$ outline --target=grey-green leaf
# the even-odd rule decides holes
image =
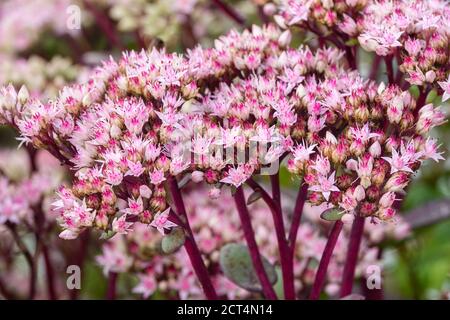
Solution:
[[[256,292],[262,292],[262,287],[253,266],[249,251],[246,245],[241,244],[231,243],[221,248],[220,255],[220,266],[225,276],[235,284],[249,291]],[[277,274],[274,267],[266,258],[262,257],[264,267],[270,282],[273,286],[277,281]]]
[[[170,233],[164,236],[161,242],[161,248],[164,253],[169,254],[176,252],[176,251],[184,245],[185,239],[185,234],[183,229],[181,228],[173,228]]]
[[[261,192],[257,191],[256,191],[251,194],[250,195],[247,200],[247,205],[249,205],[255,202],[261,198],[262,196]]]
[[[335,221],[340,220],[344,213],[340,208],[330,208],[321,213],[321,218],[328,221]]]
[[[99,239],[103,240],[107,240],[111,239],[115,234],[116,236],[116,232],[112,230],[107,230],[109,231],[106,231],[101,234]]]
[[[178,183],[178,188],[181,189],[186,186],[191,179],[191,174],[189,173],[185,175],[180,179],[180,181]]]

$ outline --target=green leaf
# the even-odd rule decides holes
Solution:
[[[263,290],[253,266],[249,250],[246,245],[233,243],[230,243],[221,248],[220,255],[220,266],[225,276],[231,281],[237,285],[249,291],[256,292],[260,292]],[[266,258],[262,257],[263,264],[269,280],[272,285],[277,282],[277,274],[274,267]]]
[[[247,200],[247,205],[249,205],[255,202],[261,198],[262,197],[262,193],[259,191],[255,191],[251,194],[250,195]]]
[[[182,177],[181,179],[178,183],[178,188],[181,189],[185,186],[187,185],[187,184],[191,179],[191,174],[189,173]]]
[[[116,232],[112,230],[107,230],[109,231],[106,231],[101,234],[99,239],[103,240],[107,240],[111,239],[115,234],[116,236]]]
[[[170,254],[175,252],[184,245],[185,239],[185,234],[183,229],[181,228],[173,228],[170,233],[164,236],[161,242],[161,248],[163,252],[163,253]]]
[[[353,38],[349,39],[349,40],[345,42],[345,45],[350,46],[350,47],[358,45],[359,43],[357,38]]]
[[[341,219],[341,218],[344,214],[343,210],[341,210],[338,208],[333,208],[326,210],[320,214],[321,218],[328,221],[336,221]]]
[[[431,90],[427,96],[426,100],[426,104],[432,103],[434,102],[438,95],[436,90]]]

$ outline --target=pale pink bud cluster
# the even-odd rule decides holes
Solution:
[[[448,51],[450,28],[450,6],[448,1],[440,0],[393,0],[317,1],[281,0],[273,19],[283,28],[292,28],[297,25],[304,30],[312,32],[342,48],[355,39],[364,50],[375,53],[380,56],[395,57],[398,61],[400,71],[406,75],[406,80],[412,85],[425,86],[430,83],[435,89],[441,89],[448,94],[448,85],[443,82],[448,81],[450,56]]]
[[[444,158],[439,154],[436,140],[425,137],[429,130],[445,122],[445,117],[441,110],[432,105],[418,106],[410,94],[402,91],[397,86],[381,87],[377,91],[372,83],[365,84],[361,78],[344,75],[336,79],[311,82],[308,95],[296,103],[304,118],[315,116],[323,121],[323,127],[317,130],[313,122],[313,131],[309,120],[305,128],[307,133],[291,149],[292,156],[288,162],[288,167],[290,171],[301,175],[310,192],[309,197],[310,202],[317,205],[325,202],[345,212],[356,213],[365,216],[376,216],[381,219],[388,220],[394,216],[393,204],[405,190],[409,182],[424,160],[431,159],[438,161]],[[293,95],[292,99],[299,99]]]

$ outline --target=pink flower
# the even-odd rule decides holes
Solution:
[[[111,272],[117,272],[115,273],[125,272],[129,269],[132,263],[132,259],[125,253],[119,248],[119,243],[116,241],[105,247],[104,245],[102,255],[95,258],[97,262],[103,269],[103,274],[107,275]]]
[[[442,81],[438,82],[438,83],[444,92],[443,94],[442,101],[443,102],[444,102],[450,98],[450,75],[449,75],[446,81]]]
[[[318,145],[314,144],[309,146],[304,142],[303,143],[299,143],[296,147],[291,148],[294,158],[295,161],[301,161],[301,162],[309,160],[310,156],[310,155],[315,153],[314,148]]]
[[[128,207],[122,211],[124,211],[124,213],[132,215],[139,215],[144,210],[143,201],[141,197],[140,197],[137,199],[129,198],[128,201]]]
[[[150,182],[155,185],[158,185],[162,183],[162,182],[166,180],[166,179],[164,176],[164,172],[161,170],[159,170],[155,169],[154,171],[150,173]]]
[[[392,174],[399,171],[403,171],[413,173],[413,170],[408,166],[410,161],[409,157],[405,155],[401,155],[394,149],[392,149],[392,156],[390,157],[382,157],[382,160],[383,159],[389,163],[391,167],[391,169],[390,173]]]
[[[432,159],[436,162],[439,162],[439,160],[445,160],[444,156],[443,158],[442,156],[443,152],[439,152],[437,151],[439,147],[438,145],[437,147],[437,141],[436,139],[428,138],[423,145],[422,156],[428,159]]]
[[[330,163],[327,157],[321,156],[323,155],[318,155],[314,163],[315,164],[310,167],[317,171],[318,174],[322,176],[324,176],[328,174],[330,172],[331,168]]]
[[[112,230],[118,234],[126,234],[133,229],[131,228],[133,224],[134,223],[128,222],[126,220],[126,215],[123,215],[118,218],[117,217],[115,218],[114,219],[112,223]]]
[[[228,171],[226,177],[220,180],[220,182],[233,185],[237,187],[241,186],[249,177],[248,173],[247,173],[245,168],[242,164],[236,168],[231,167]]]
[[[139,275],[139,282],[137,286],[133,288],[133,292],[138,294],[142,294],[145,300],[146,299],[150,297],[155,291],[157,288],[157,282],[154,276],[155,275],[149,274],[148,273],[143,275]]]
[[[371,138],[375,138],[381,136],[377,133],[372,133],[370,130],[369,125],[367,122],[362,128],[356,127],[352,127],[350,130],[352,136],[355,140],[360,141],[364,144],[370,140]]]
[[[164,229],[167,229],[178,226],[174,223],[172,221],[168,220],[169,217],[170,207],[163,212],[160,212],[155,215],[153,220],[150,225],[151,226],[155,228],[163,235],[164,235]]]
[[[209,190],[208,195],[210,199],[218,199],[220,196],[221,192],[220,188],[219,188],[214,187]]]
[[[137,162],[135,163],[129,160],[128,161],[128,170],[125,174],[125,176],[131,175],[132,176],[138,177],[143,174],[143,173],[145,170],[145,168],[143,167],[141,162]]]
[[[144,156],[146,160],[150,161],[154,161],[158,158],[161,153],[161,149],[160,147],[150,143],[146,146]]]
[[[333,191],[340,192],[339,188],[335,186],[335,172],[334,172],[328,177],[319,175],[317,179],[318,179],[318,184],[310,186],[308,190],[319,192],[321,192],[326,200],[328,201],[331,193]]]
[[[151,189],[147,186],[145,185],[141,185],[139,189],[139,190],[141,197],[148,199],[151,197],[152,193]]]
[[[123,179],[123,175],[118,169],[114,168],[110,169],[107,169],[105,172],[105,181],[110,184],[114,186],[115,186],[119,185],[122,181]]]
[[[387,208],[391,207],[395,201],[396,200],[396,196],[394,192],[388,192],[382,195],[384,196],[381,197],[379,202],[382,207]]]

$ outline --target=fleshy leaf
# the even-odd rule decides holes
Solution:
[[[336,221],[341,219],[341,218],[344,214],[343,210],[342,210],[339,208],[330,208],[321,213],[321,218],[328,221]]]
[[[261,192],[257,191],[256,191],[251,194],[250,195],[247,200],[247,205],[249,205],[255,202],[261,198],[262,196]]]
[[[221,248],[220,255],[220,266],[226,277],[235,284],[249,291],[256,292],[261,292],[262,288],[257,275],[253,267],[252,261],[247,246],[242,244],[230,243]],[[277,279],[277,274],[275,268],[266,258],[262,257],[263,264],[269,280],[272,285],[276,283]]]
[[[175,252],[184,245],[185,239],[185,234],[183,229],[181,228],[173,228],[170,233],[164,236],[161,242],[161,248],[164,254],[170,254]]]
[[[111,239],[115,234],[116,236],[116,232],[112,230],[107,230],[109,231],[106,231],[101,234],[99,239],[103,240],[107,240]]]

